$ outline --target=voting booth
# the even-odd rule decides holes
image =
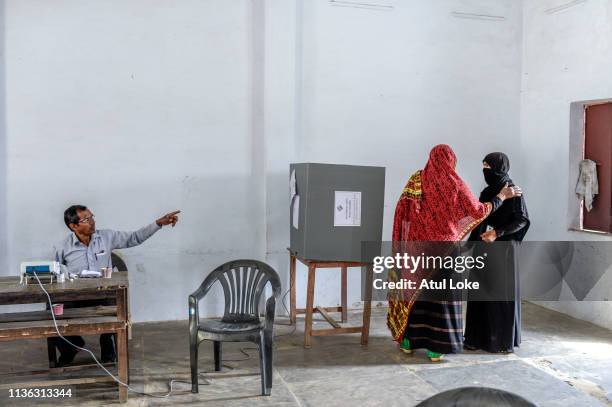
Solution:
[[[306,163],[290,164],[290,250],[299,257],[305,259],[339,261],[361,261],[361,243],[365,241],[381,241],[384,203],[385,167]]]

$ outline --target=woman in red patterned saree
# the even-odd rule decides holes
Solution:
[[[413,246],[417,242],[456,242],[461,240],[492,212],[496,210],[504,200],[522,194],[519,187],[505,187],[489,202],[481,203],[470,191],[466,184],[455,171],[456,157],[452,149],[447,145],[437,145],[432,149],[426,167],[411,176],[396,206],[393,231],[393,246],[395,252],[406,246],[401,241]],[[409,353],[414,349],[423,348],[428,350],[428,357],[433,361],[439,361],[443,354],[462,351],[463,326],[460,299],[449,301],[417,301],[420,290],[405,290],[389,291],[389,309],[387,317],[387,324],[394,338],[404,352]],[[427,270],[409,275],[411,280],[427,278]],[[391,273],[391,280],[399,277]]]

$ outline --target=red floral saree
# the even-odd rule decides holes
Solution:
[[[427,242],[453,242],[460,241],[491,213],[492,203],[481,203],[470,191],[466,184],[455,171],[456,157],[452,149],[447,145],[437,145],[431,150],[428,162],[423,170],[418,171],[411,176],[402,193],[396,207],[393,230],[393,248],[394,254],[399,252],[412,254],[421,252],[426,249]],[[389,291],[389,307],[387,318],[387,324],[395,341],[401,341],[406,330],[411,309],[418,297],[420,289],[406,289]],[[416,287],[420,285],[418,281],[428,277],[429,270],[420,270],[408,276],[409,270],[391,270],[389,278],[392,282],[404,277],[417,282]]]

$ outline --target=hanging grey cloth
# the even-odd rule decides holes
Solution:
[[[591,211],[594,197],[598,194],[598,183],[596,167],[596,163],[588,159],[580,161],[579,168],[579,176],[575,191],[579,198],[584,200],[587,211]]]

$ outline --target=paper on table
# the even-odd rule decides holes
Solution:
[[[80,277],[83,278],[92,278],[101,277],[101,273],[99,271],[87,270],[82,270],[79,274]]]
[[[361,226],[361,192],[351,191],[335,191],[334,210],[334,227],[341,226]]]
[[[291,172],[290,181],[290,202],[293,201],[294,196],[297,194],[296,185],[295,169]]]
[[[299,229],[299,210],[300,196],[296,195],[294,200],[293,201],[292,221],[292,225],[295,229]]]

